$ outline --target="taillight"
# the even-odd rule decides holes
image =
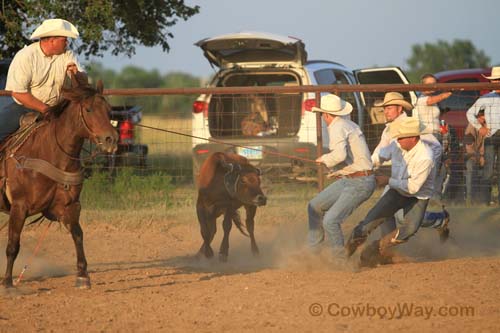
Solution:
[[[129,144],[133,143],[134,135],[134,126],[131,120],[125,120],[119,124],[119,142],[123,144]]]
[[[302,115],[304,115],[304,112],[307,111],[311,111],[313,106],[314,108],[316,105],[316,100],[314,99],[308,99],[303,102],[302,111]]]
[[[203,101],[195,101],[193,104],[193,113],[197,114],[198,113],[202,113],[202,112],[206,113],[208,109],[208,103],[207,103]]]
[[[305,154],[310,152],[309,148],[296,148],[293,150],[297,153]]]
[[[196,154],[200,155],[209,153],[209,150],[207,149],[200,149],[195,151],[196,153]]]

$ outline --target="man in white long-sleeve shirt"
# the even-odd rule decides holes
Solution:
[[[404,213],[404,222],[394,230],[380,240],[375,242],[367,248],[369,252],[375,250],[382,254],[390,247],[406,241],[417,232],[422,223],[429,200],[433,193],[434,178],[429,176],[432,174],[435,162],[431,148],[420,139],[420,135],[425,128],[418,119],[409,117],[408,118],[390,125],[391,136],[397,140],[391,141],[389,145],[379,151],[378,156],[381,161],[392,160],[391,176],[388,181],[389,188],[365,217],[354,229],[346,246],[348,256],[352,255],[356,250],[367,238],[369,234],[383,222],[385,218],[392,217],[398,210],[403,209]],[[364,260],[362,255],[360,259]]]
[[[405,111],[411,111],[413,106],[404,99],[403,95],[397,92],[389,92],[385,94],[383,102],[377,105],[383,107],[384,113],[386,120],[386,127],[382,133],[381,138],[371,157],[374,169],[380,167],[382,163],[378,156],[381,149],[388,146],[394,140],[390,135],[389,126],[393,123],[407,119],[408,117]],[[426,212],[422,227],[429,227],[437,229],[440,237],[441,241],[447,240],[449,233],[449,229],[448,225],[449,219],[449,213],[445,210],[433,212]],[[434,189],[435,193],[441,189],[435,187],[442,184],[436,181],[436,177],[442,156],[442,147],[440,143],[426,126],[426,134],[421,134],[421,140],[425,142],[432,149],[434,161],[434,169],[430,176],[435,180]],[[380,228],[383,236],[396,229],[396,220],[403,221],[403,214],[401,210],[394,216],[387,218]]]
[[[469,123],[477,129],[480,135],[485,137],[484,144],[484,158],[485,162],[481,182],[483,185],[480,195],[483,200],[492,204],[496,203],[491,196],[492,184],[496,160],[497,184],[500,190],[500,89],[491,92],[480,97],[471,107],[466,114]],[[492,68],[491,76],[483,76],[488,79],[492,83],[500,83],[500,66]],[[484,114],[486,126],[484,126],[478,121],[477,117],[480,110],[484,110]]]
[[[371,196],[375,188],[375,178],[373,174],[370,153],[363,134],[358,125],[348,119],[342,118],[352,112],[352,105],[332,94],[321,97],[321,108],[314,107],[313,112],[322,112],[322,117],[328,127],[330,152],[319,157],[316,161],[324,164],[333,171],[328,175],[337,179],[308,203],[309,246],[314,250],[324,241],[325,231],[328,236],[335,259],[345,259],[344,240],[341,224],[355,209]],[[341,164],[342,168],[333,169]]]

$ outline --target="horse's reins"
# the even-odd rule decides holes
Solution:
[[[201,137],[184,133],[165,129],[141,124],[136,124],[135,126],[146,128],[150,129],[169,133],[184,136],[198,139],[203,140],[210,142],[222,144],[230,146],[242,148],[249,149],[262,152],[264,154],[273,155],[281,157],[285,157],[290,159],[297,160],[309,163],[319,164],[323,164],[314,160],[287,154],[270,151],[253,147],[235,144],[215,139]]]

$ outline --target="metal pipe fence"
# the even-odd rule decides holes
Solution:
[[[313,102],[319,106],[321,93],[332,92],[350,102],[354,108],[351,119],[359,124],[372,151],[376,145],[385,126],[385,119],[381,108],[376,106],[377,101],[382,99],[386,91],[401,91],[411,103],[410,91],[452,91],[454,95],[439,105],[447,127],[436,129],[445,133],[448,152],[448,185],[442,197],[445,201],[464,202],[480,184],[481,167],[474,168],[473,175],[468,168],[463,132],[467,124],[465,113],[484,90],[500,90],[500,83],[449,83],[431,85],[415,84],[389,84],[255,87],[107,89],[103,92],[118,110],[126,111],[138,106],[141,112],[132,120],[125,116],[117,120],[116,126],[121,136],[121,149],[116,156],[100,156],[93,165],[94,172],[118,173],[124,169],[131,170],[140,177],[159,176],[169,177],[174,186],[193,186],[195,177],[203,160],[211,153],[217,151],[229,151],[245,155],[255,164],[263,169],[266,186],[312,184],[321,188],[330,182],[323,177],[325,170],[314,162],[315,158],[328,150],[328,139],[319,115],[308,111]],[[0,96],[10,95],[8,91],[0,91]],[[197,109],[193,112],[193,102],[198,102]],[[472,182],[474,186],[467,188],[467,181]],[[495,184],[494,191],[496,196],[499,190]],[[389,172],[387,167],[379,172]],[[86,151],[94,149],[90,144]]]

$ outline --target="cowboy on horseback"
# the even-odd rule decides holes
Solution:
[[[79,74],[80,79],[86,81],[86,75],[78,73],[83,71],[73,52],[67,49],[68,43],[67,37],[75,39],[80,35],[74,25],[64,19],[48,19],[43,22],[33,33],[29,39],[37,41],[22,49],[15,55],[9,68],[6,85],[6,90],[11,91],[14,102],[0,110],[0,142],[19,128],[19,120],[23,115],[33,111],[43,115],[52,106],[56,105],[60,100],[61,87],[67,87],[70,81],[68,74]]]
[[[111,107],[103,95],[103,86],[100,80],[95,89],[88,84],[86,75],[78,72],[80,66],[72,52],[67,50],[67,38],[78,38],[78,31],[71,23],[60,19],[45,20],[34,32],[30,39],[41,39],[17,53],[9,69],[6,89],[11,90],[15,102],[5,108],[0,115],[0,138],[5,139],[0,144],[0,211],[9,215],[6,252],[7,261],[5,273],[1,283],[4,287],[13,288],[13,267],[20,249],[21,234],[27,217],[39,214],[51,221],[58,221],[70,231],[75,246],[77,261],[77,287],[87,289],[91,287],[83,243],[83,232],[79,222],[81,206],[79,199],[83,186],[82,168],[80,155],[85,139],[92,141],[98,149],[106,153],[114,153],[117,149],[118,133],[110,122],[109,115]],[[39,121],[33,121],[17,131],[19,117],[32,111],[45,116]]]

